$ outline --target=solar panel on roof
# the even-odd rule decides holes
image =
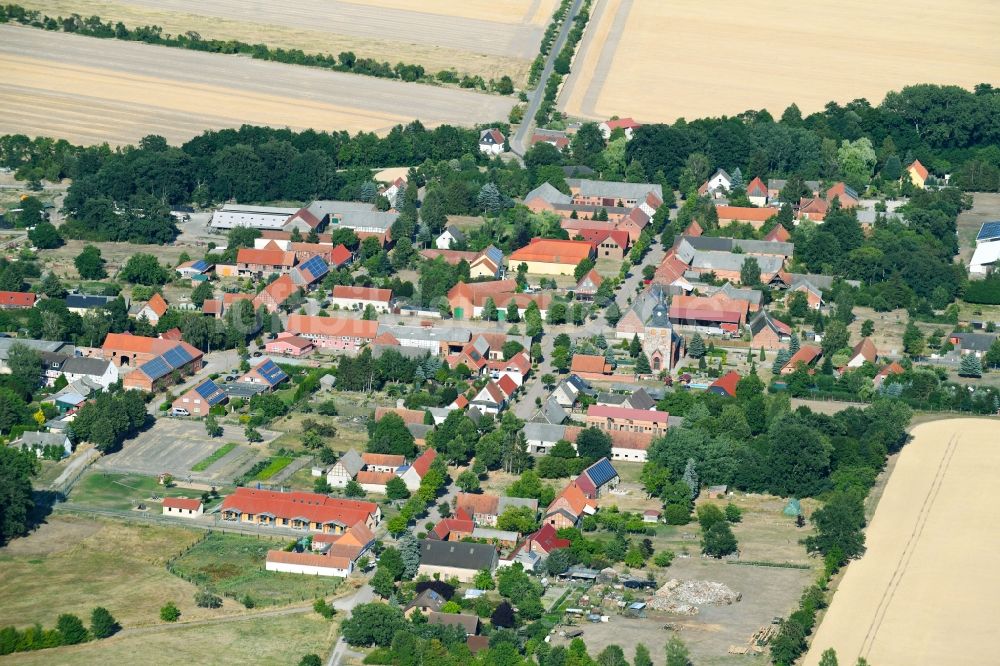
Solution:
[[[485,251],[486,256],[495,264],[500,265],[502,261],[503,255],[501,250],[491,245]]]
[[[298,267],[299,272],[307,273],[312,281],[316,281],[325,275],[329,269],[325,261],[320,256],[316,256],[309,259]]]
[[[204,271],[208,268],[208,264],[203,260],[197,260],[191,267],[192,269],[198,271]]]
[[[164,360],[162,356],[158,356],[140,366],[140,370],[152,380],[158,379],[166,375],[172,371],[171,366]]]
[[[173,368],[180,368],[190,361],[192,357],[188,351],[181,345],[177,345],[162,355],[163,359]]]
[[[977,241],[989,239],[1000,239],[1000,221],[993,221],[984,223],[977,237]]]
[[[213,394],[218,392],[220,389],[212,380],[208,380],[193,389],[203,398],[208,399]]]
[[[615,477],[617,473],[609,461],[605,458],[592,465],[586,470],[586,474],[589,476],[596,486],[600,486],[606,483]]]
[[[269,358],[256,370],[269,384],[274,385],[287,378],[287,374],[271,360]]]

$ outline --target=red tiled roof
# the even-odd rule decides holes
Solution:
[[[718,206],[716,209],[720,220],[749,221],[765,221],[772,216],[777,214],[778,210],[771,208],[737,207],[736,206]]]
[[[178,327],[174,327],[160,334],[160,339],[176,342],[180,342],[182,339],[182,333]]]
[[[285,344],[300,349],[305,349],[313,346],[313,342],[307,339],[294,335],[282,334],[275,340],[269,342],[265,345],[267,346]]]
[[[300,219],[306,223],[311,229],[316,229],[322,221],[314,215],[307,207],[303,207],[299,211],[295,213],[289,221],[296,219]]]
[[[416,471],[419,477],[423,478],[427,472],[431,464],[437,456],[436,450],[429,448],[411,464],[411,469]]]
[[[919,160],[915,160],[907,169],[915,171],[922,180],[926,180],[929,174],[928,170],[922,164]]]
[[[295,334],[328,337],[351,337],[372,340],[377,336],[378,321],[291,314],[285,329]]]
[[[511,253],[509,260],[510,266],[516,266],[518,262],[534,262],[568,264],[576,265],[582,260],[590,256],[593,251],[593,244],[586,241],[579,241],[535,238],[526,246]]]
[[[334,248],[330,253],[330,264],[335,267],[338,267],[349,261],[352,255],[349,249],[345,245],[341,244]]]
[[[741,378],[738,372],[732,370],[717,379],[710,385],[710,389],[719,388],[731,397],[736,397],[736,387]]]
[[[0,306],[17,307],[30,307],[34,305],[36,299],[36,295],[32,293],[27,293],[8,291],[0,291]]]
[[[575,354],[573,357],[570,370],[572,372],[580,372],[604,374],[610,372],[610,364],[608,364],[604,356],[579,354]]]
[[[642,126],[641,124],[636,122],[630,117],[605,121],[605,125],[612,130],[619,128],[627,129],[629,128],[636,129]]]
[[[239,301],[248,300],[253,300],[253,295],[244,293],[225,293],[223,296],[223,304],[227,307]]]
[[[420,255],[426,259],[431,260],[440,257],[444,259],[447,264],[456,265],[464,260],[471,264],[472,262],[481,255],[475,252],[458,250],[429,248],[420,251]]]
[[[456,508],[467,516],[475,516],[476,514],[489,515],[497,515],[500,499],[497,495],[464,493],[459,492],[456,497]]]
[[[267,513],[282,518],[290,519],[301,518],[318,523],[338,523],[344,525],[353,525],[359,522],[364,522],[379,509],[375,503],[335,498],[313,493],[295,492],[285,493],[240,487],[232,494],[225,498],[220,510],[232,509],[255,515]]]
[[[405,457],[402,455],[387,454],[367,453],[362,453],[362,460],[365,465],[371,465],[397,468],[405,463]]]
[[[554,550],[562,548],[568,548],[572,543],[567,539],[562,539],[557,537],[557,531],[553,525],[546,523],[534,534],[529,535],[528,540],[534,542],[543,549],[546,553],[550,553]]]
[[[463,409],[468,406],[469,402],[465,395],[459,395],[454,401],[454,405],[459,409]]]
[[[198,359],[203,355],[201,351],[186,343],[175,340],[156,338],[134,335],[127,333],[109,333],[102,346],[103,351],[108,351],[136,353],[161,355],[180,344],[184,346],[186,350]]]
[[[505,395],[509,397],[516,391],[518,387],[515,381],[508,375],[503,375],[496,383],[499,388],[503,391]]]
[[[894,361],[893,362],[884,367],[878,372],[876,376],[886,377],[886,376],[898,374],[902,374],[906,371],[898,362]]]
[[[736,323],[741,322],[749,309],[749,303],[743,299],[722,300],[693,296],[678,295],[673,298],[669,312],[671,319],[686,321],[706,321]]]
[[[376,407],[375,414],[375,421],[379,421],[385,416],[390,413],[398,415],[407,425],[420,424],[424,423],[425,412],[421,410],[416,410],[399,407]],[[363,454],[367,456],[376,454]],[[400,461],[401,464],[406,461]]]
[[[810,345],[803,345],[789,360],[785,367],[790,367],[794,369],[800,362],[808,365],[812,364],[821,354],[821,348]]]
[[[627,232],[615,229],[609,230],[605,229],[601,230],[580,229],[576,234],[586,241],[599,245],[609,239],[624,250],[628,245],[629,238]]]
[[[342,298],[347,299],[372,301],[388,303],[391,299],[393,292],[389,289],[385,289],[361,287],[340,285],[335,285],[332,291],[333,298]]]
[[[703,235],[703,230],[700,224],[696,220],[692,220],[692,221],[685,231],[684,230],[683,235],[697,237]]]
[[[878,353],[877,349],[872,341],[870,337],[865,337],[858,343],[854,347],[852,351],[853,356],[862,355],[865,360],[874,363],[877,357]]]
[[[292,278],[286,274],[279,277],[263,289],[254,300],[255,303],[263,303],[263,298],[265,295],[271,298],[275,303],[279,305],[283,303],[295,292],[297,288]]]
[[[223,310],[223,302],[217,299],[206,299],[203,303],[202,309],[203,313],[215,315],[221,313]]]
[[[747,196],[767,196],[768,190],[766,185],[759,177],[755,177],[746,187]]]
[[[787,242],[791,237],[790,233],[787,230],[782,224],[777,224],[764,238],[765,241],[782,242]]]
[[[166,508],[172,508],[196,511],[203,505],[199,499],[194,499],[170,497],[165,497],[162,502],[162,506]]]
[[[372,471],[362,470],[357,473],[356,480],[359,484],[386,485],[391,479],[395,478],[395,473],[386,471]]]
[[[597,487],[591,478],[585,474],[581,474],[572,482],[586,497],[591,498],[595,497],[597,493]]]
[[[166,313],[168,307],[167,303],[161,295],[155,292],[146,304],[157,316],[161,316]]]
[[[242,248],[238,250],[237,259],[237,264],[250,264],[271,266],[292,267],[295,263],[295,256],[294,252],[288,251],[265,249]]]
[[[589,280],[592,284],[594,289],[598,289],[603,282],[603,278],[595,269],[591,269],[588,273],[583,276],[577,284],[578,291],[582,282]]]

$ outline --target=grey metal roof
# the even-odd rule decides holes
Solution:
[[[600,405],[621,406],[625,404],[628,399],[628,396],[623,394],[618,394],[607,392],[603,392],[597,395],[597,404]]]
[[[48,352],[53,353],[58,352],[73,353],[74,347],[65,342],[59,341],[53,341],[18,338],[0,338],[0,360],[7,360],[10,347],[16,344],[21,344],[37,352]]]
[[[457,241],[462,241],[466,239],[466,235],[460,229],[453,225],[447,225],[446,230],[451,236],[451,237]]]
[[[554,443],[564,438],[566,427],[561,425],[556,425],[545,423],[528,422],[524,425],[523,430],[526,440],[531,441],[551,442]]]
[[[538,500],[534,498],[509,497],[503,496],[499,499],[497,512],[501,515],[505,509],[512,507],[526,507],[533,510],[537,510],[538,506]]]
[[[955,332],[950,336],[958,339],[960,344],[960,348],[964,350],[971,350],[984,352],[988,351],[1000,334],[996,333],[963,333]]]
[[[349,449],[337,462],[337,464],[341,465],[348,473],[352,477],[356,476],[359,471],[364,467],[364,464],[361,455],[354,449]]]
[[[737,239],[720,237],[698,236],[679,236],[681,244],[686,243],[692,249],[696,251],[714,251],[731,252],[736,248],[740,248],[744,254],[769,254],[790,257],[794,254],[794,244],[789,242],[753,240]]]
[[[568,204],[573,200],[570,196],[561,192],[556,188],[547,182],[546,181],[528,193],[524,198],[525,203],[535,198],[540,198],[550,203],[555,203]]]
[[[648,410],[653,409],[656,404],[654,400],[644,388],[641,388],[629,395],[627,400],[633,409]]]
[[[64,373],[96,376],[103,376],[112,363],[111,361],[92,357],[74,357],[69,358],[63,365],[62,370]]]
[[[116,297],[78,294],[68,294],[65,299],[68,308],[92,309],[96,308],[105,307],[111,301],[115,300]]]
[[[542,413],[548,423],[555,425],[562,424],[568,417],[566,412],[553,396],[549,396],[542,409]]]
[[[662,186],[658,184],[642,183],[631,183],[608,181],[601,181],[586,179],[568,179],[567,184],[571,187],[578,187],[581,196],[599,196],[625,199],[644,200],[649,193],[655,194],[662,202],[663,198]]]
[[[750,255],[728,252],[696,251],[691,263],[692,268],[703,271],[716,270],[740,271],[745,260],[752,257]],[[781,257],[769,256],[754,256],[762,273],[775,273],[781,270],[784,263]]]
[[[471,339],[472,333],[470,329],[455,327],[442,327],[400,326],[385,324],[378,324],[377,336],[387,332],[401,342],[405,340],[415,340],[457,343],[466,343]]]
[[[399,214],[395,213],[376,211],[349,211],[336,214],[336,219],[331,219],[331,226],[336,225],[337,228],[349,228],[353,229],[366,228],[373,228],[384,231],[389,229],[399,216]]]
[[[421,540],[420,545],[420,563],[424,565],[450,567],[473,570],[477,571],[482,569],[491,570],[495,568],[498,557],[494,546],[486,544],[429,540]]]
[[[511,531],[488,528],[475,527],[473,531],[473,538],[480,539],[497,539],[503,541],[509,541],[516,542],[519,537],[519,533],[515,531]]]
[[[35,446],[49,446],[54,445],[59,446],[63,446],[67,437],[65,433],[47,433],[30,431],[23,433],[21,437],[12,444],[17,445],[21,444]]]
[[[763,295],[761,291],[753,289],[739,288],[728,282],[718,290],[729,298],[746,300],[753,304],[759,305],[762,301]]]

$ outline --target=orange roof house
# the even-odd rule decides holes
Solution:
[[[279,249],[268,249],[240,248],[237,254],[237,270],[240,275],[262,277],[267,273],[275,272],[284,273],[290,270],[295,264],[296,260],[295,253],[291,251],[283,251]]]
[[[817,359],[821,356],[822,352],[821,348],[811,345],[802,345],[798,351],[793,354],[786,365],[782,368],[781,373],[783,375],[791,374],[796,371],[800,364],[807,367],[814,365]]]
[[[709,387],[707,391],[730,397],[736,397],[736,387],[741,378],[738,372],[734,370],[728,372],[714,381]]]
[[[154,293],[143,307],[137,312],[137,317],[145,317],[151,324],[155,325],[163,315],[167,312],[168,308],[167,303],[159,293]]]
[[[878,356],[878,350],[870,337],[865,337],[853,347],[851,357],[847,364],[849,368],[861,367],[866,362],[875,363]]]
[[[791,235],[785,227],[781,224],[777,224],[764,238],[765,241],[778,242],[786,242],[791,239]]]
[[[0,308],[4,309],[27,308],[32,307],[35,303],[36,297],[34,293],[26,292],[0,291]]]
[[[582,260],[594,256],[594,247],[592,243],[585,241],[546,239],[535,238],[526,246],[517,250],[510,254],[508,264],[514,271],[522,263],[526,264],[529,273],[545,275],[573,274],[574,269]]]
[[[606,375],[610,375],[612,371],[611,365],[607,362],[604,356],[596,355],[574,354],[572,361],[570,371],[575,374]]]
[[[372,529],[381,521],[381,511],[376,503],[336,498],[314,493],[300,492],[280,492],[242,487],[238,487],[234,493],[226,497],[220,509],[223,520],[245,522],[257,524],[296,527],[327,533],[343,532],[360,522]]]
[[[258,309],[262,305],[266,307],[268,311],[273,313],[281,307],[298,289],[291,277],[287,273],[279,277],[264,288],[253,300],[254,309]]]
[[[767,186],[759,177],[755,177],[746,187],[746,193],[751,203],[757,206],[763,206],[767,203],[768,197],[768,190]]]
[[[391,289],[372,288],[355,286],[335,285],[332,291],[331,303],[343,309],[364,309],[371,304],[377,311],[388,312],[392,298],[392,293]]]
[[[777,214],[776,210],[772,208],[761,208],[729,206],[717,206],[716,210],[718,214],[720,228],[733,223],[748,223],[752,225],[754,229],[760,229],[769,218]]]
[[[926,167],[918,160],[914,160],[906,169],[906,173],[914,186],[921,189],[925,188],[929,173]]]

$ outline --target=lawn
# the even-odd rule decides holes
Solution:
[[[304,654],[314,653],[326,657],[333,645],[338,620],[331,622],[310,611],[302,614],[267,617],[249,617],[245,620],[198,626],[170,625],[153,632],[73,646],[4,656],[5,663],[43,665],[62,663],[82,665],[105,666],[110,663],[156,664],[186,666],[190,664],[254,664],[279,665],[296,664]]]
[[[169,574],[165,566],[167,559],[183,551],[200,537],[201,532],[180,527],[129,523],[124,521],[84,518],[57,513],[48,518],[48,522],[28,537],[15,540],[0,552],[0,626],[14,625],[22,627],[37,622],[51,627],[60,613],[74,613],[86,619],[95,606],[105,606],[126,627],[159,623],[158,608],[172,599],[186,616],[194,619],[214,616],[243,607],[227,600],[223,610],[198,609],[194,603],[195,586]]]
[[[68,497],[70,502],[90,507],[121,510],[133,509],[140,503],[144,503],[147,509],[158,513],[160,509],[158,502],[154,502],[150,499],[153,494],[163,497],[200,497],[201,491],[176,486],[167,488],[159,484],[155,478],[133,474],[117,474],[93,470],[85,472]]]
[[[290,539],[275,539],[213,532],[183,555],[172,562],[171,571],[177,575],[222,596],[239,599],[249,594],[259,606],[282,605],[305,601],[321,596],[330,597],[344,581],[338,578],[304,576],[295,574],[270,572],[264,569],[267,550],[283,548]]]
[[[257,480],[264,481],[270,479],[290,464],[294,458],[287,456],[275,456],[270,459],[269,464],[254,477]]]
[[[232,442],[230,442],[225,444],[213,453],[192,466],[191,470],[197,472],[204,471],[210,467],[210,466],[236,448],[237,444]]]

